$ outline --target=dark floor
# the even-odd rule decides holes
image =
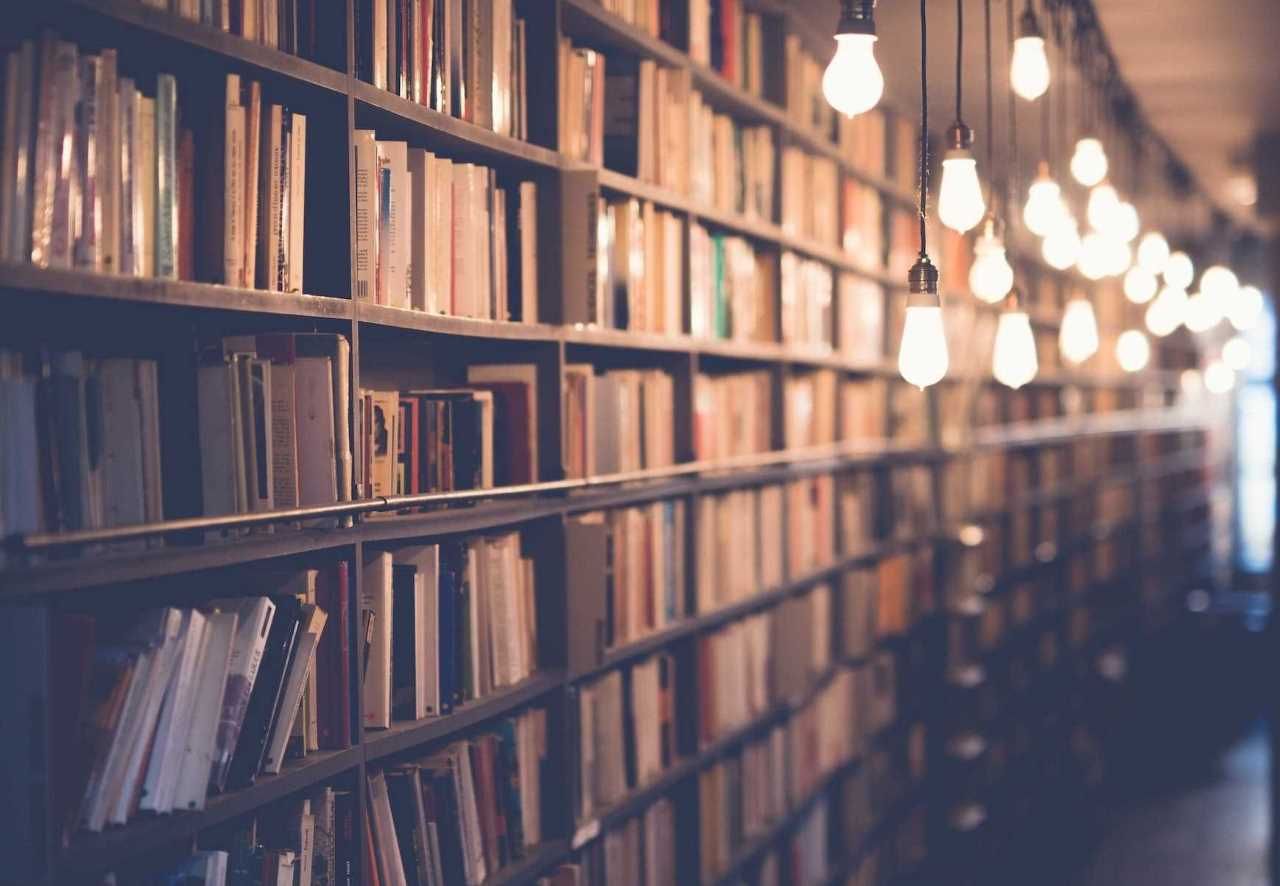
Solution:
[[[1268,832],[1268,743],[1265,733],[1259,728],[1234,745],[1196,780],[1155,792],[1108,814],[1102,839],[1085,871],[1074,882],[1078,886],[1268,886],[1266,863]]]

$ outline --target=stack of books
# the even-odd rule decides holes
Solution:
[[[783,511],[784,493],[782,486],[770,485],[701,496],[696,501],[697,558],[696,603],[698,614],[709,613],[781,586],[784,574],[783,528],[785,524]]]
[[[90,358],[77,351],[50,352],[28,355],[0,348],[0,476],[0,530],[5,534],[45,531],[73,531],[154,522],[164,518],[157,363],[152,360],[116,357]]]
[[[527,43],[525,21],[515,15],[515,0],[489,0],[483,3],[466,3],[461,0],[355,0],[356,75],[362,80],[416,103],[504,135],[522,139],[528,138],[527,78]]]
[[[344,682],[350,662],[345,634],[346,568],[299,574],[272,596],[213,601],[203,609],[162,608],[120,623],[78,614],[59,615],[54,628],[67,677],[88,688],[83,694],[57,698],[61,759],[82,761],[60,776],[55,806],[69,833],[78,828],[93,832],[143,816],[204,809],[207,794],[249,786],[262,773],[279,773],[286,759],[315,750],[345,747],[350,740],[348,691]]]
[[[697,337],[744,341],[777,341],[778,270],[776,254],[760,251],[747,238],[710,231],[699,223],[690,225],[690,267],[689,301],[690,333]]]
[[[501,721],[475,737],[454,743],[423,759],[373,772],[368,777],[368,802],[365,837],[365,870],[362,882],[478,886],[542,842],[542,775],[547,756],[546,711],[534,708]]]
[[[73,268],[134,276],[207,281],[275,291],[302,292],[306,166],[306,116],[264,101],[258,84],[227,74],[225,85],[225,114],[201,129],[198,142],[180,108],[178,81],[162,72],[151,88],[121,74],[115,49],[83,54],[76,45],[48,34],[37,43],[26,41],[4,58],[6,116],[0,158],[0,259],[56,268]]]
[[[781,165],[781,224],[784,232],[792,236],[832,246],[840,245],[840,173],[835,159],[815,155],[795,146],[787,146],[782,150]]]
[[[694,380],[694,451],[696,461],[710,461],[768,452],[771,448],[771,424],[773,401],[773,380],[766,370],[751,370],[719,375],[700,373]]]
[[[601,199],[597,249],[603,310],[600,321],[605,327],[672,336],[680,335],[684,329],[685,223],[680,216],[632,198]]]
[[[565,471],[566,477],[577,478],[664,467],[675,464],[674,403],[674,379],[661,369],[639,369],[611,370],[597,375],[591,364],[570,364],[565,367],[564,409]]]
[[[378,140],[373,130],[355,130],[353,148],[356,171],[356,298],[378,304],[432,313],[489,320],[536,322],[538,315],[537,185],[529,180],[499,187],[495,170],[487,166],[453,161],[402,141]]]
[[[819,352],[829,352],[833,347],[834,319],[834,277],[830,266],[817,260],[803,258],[789,251],[783,251],[780,262],[781,274],[781,341],[785,344],[796,346]]]
[[[580,687],[578,694],[578,820],[587,822],[621,799],[630,791],[650,783],[675,764],[681,753],[677,734],[676,681],[676,659],[670,653],[659,653],[629,667],[615,670]]]
[[[466,387],[411,390],[361,389],[356,401],[356,450],[365,497],[442,492],[535,482],[538,475],[538,445],[536,368],[531,364],[468,366]]]
[[[522,554],[519,533],[410,547],[371,555],[362,568],[361,622],[368,646],[362,678],[363,720],[364,728],[387,729],[393,721],[414,721],[446,715],[463,705],[519,683],[536,673],[538,659],[537,598],[534,563]]]
[[[686,614],[686,527],[685,504],[682,500],[668,500],[640,506],[576,515],[566,524],[566,558],[575,565],[568,587],[569,602],[576,620],[589,631],[588,639],[599,641],[599,648],[583,647],[587,657],[581,664],[591,667],[605,650],[620,648],[679,622]]]
[[[205,515],[240,513],[325,504],[352,499],[353,463],[348,426],[350,411],[350,344],[342,335],[323,333],[267,333],[226,338],[201,350],[196,378],[201,484]]]

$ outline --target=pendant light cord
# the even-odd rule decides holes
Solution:
[[[963,8],[963,0],[956,0],[957,22],[957,30],[955,72],[956,91],[955,106],[955,119],[958,121],[962,119],[962,90],[963,82],[962,71],[964,23]]]
[[[927,159],[928,131],[927,57],[927,29],[926,0],[920,0],[921,92],[921,117],[919,169],[920,186],[918,207],[920,244],[920,257],[927,257],[927,238],[926,229],[928,182],[928,163]]]
[[[994,185],[994,140],[993,103],[991,22],[991,0],[984,0],[984,31],[986,78],[986,162],[989,194],[988,205],[990,214],[994,217],[995,190]]]
[[[1009,123],[1009,147],[1008,170],[1006,180],[1006,192],[1005,221],[1007,235],[1011,235],[1013,218],[1010,207],[1015,201],[1017,193],[1017,168],[1018,160],[1016,126],[1016,102],[1011,77],[1008,95]],[[1007,45],[1011,60],[1014,44],[1014,23],[1013,0],[1006,3]]]

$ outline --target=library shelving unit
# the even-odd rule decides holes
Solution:
[[[623,172],[570,158],[557,147],[561,41],[683,72],[708,106],[742,124],[768,128],[775,144],[833,162],[840,176],[876,193],[887,247],[894,215],[912,214],[910,171],[894,168],[894,140],[912,152],[916,136],[908,117],[883,111],[879,169],[851,160],[829,118],[823,128],[797,122],[786,55],[829,51],[779,3],[746,2],[762,19],[766,88],[753,95],[687,53],[687,38],[668,41],[628,23],[593,0],[522,0],[514,7],[527,26],[529,141],[515,140],[376,88],[357,75],[359,0],[348,0],[322,25],[317,62],[287,54],[129,0],[61,0],[18,12],[5,41],[35,38],[46,27],[86,48],[118,47],[122,70],[217,82],[229,72],[255,79],[308,116],[305,295],[0,263],[4,348],[50,347],[155,358],[164,372],[190,373],[198,343],[232,334],[335,331],[350,340],[351,393],[380,378],[413,376],[456,382],[470,365],[521,361],[536,366],[541,460],[534,483],[497,489],[368,497],[315,507],[209,517],[170,494],[171,472],[192,469],[187,453],[166,451],[164,522],[8,537],[0,567],[0,604],[51,619],[60,611],[113,612],[267,591],[260,576],[348,562],[352,675],[362,673],[362,563],[413,545],[519,531],[537,567],[538,668],[532,677],[434,718],[363,730],[360,683],[351,680],[351,746],[306,754],[246,788],[212,796],[204,810],[140,818],[101,832],[63,835],[48,798],[59,768],[47,709],[31,711],[24,746],[6,729],[6,793],[31,798],[0,883],[90,883],[115,870],[125,883],[187,855],[207,833],[325,784],[356,794],[356,834],[362,833],[369,772],[424,756],[531,707],[547,711],[548,774],[543,785],[543,842],[484,882],[526,884],[603,851],[600,846],[662,799],[671,802],[676,824],[673,851],[681,882],[930,883],[929,870],[991,858],[1045,807],[1078,789],[1095,740],[1098,699],[1128,642],[1155,627],[1205,550],[1204,420],[1178,406],[1177,372],[1190,356],[1183,344],[1160,344],[1151,370],[1129,376],[1107,361],[1129,307],[1114,289],[1018,260],[1040,339],[1041,376],[1024,390],[1008,391],[990,379],[984,349],[972,343],[948,380],[923,396],[898,380],[891,359],[905,297],[905,272],[852,256],[839,242],[795,235],[779,221],[723,210]],[[590,269],[564,266],[559,239],[571,235],[555,196],[567,175],[590,181],[593,194],[651,203],[691,226],[745,239],[763,253],[789,253],[879,288],[883,302],[879,355],[850,357],[840,339],[842,302],[833,303],[822,347],[731,339],[447,316],[356,300],[353,135],[364,128],[539,186],[539,315],[552,318],[567,279]],[[683,501],[686,616],[636,639],[576,660],[575,636],[589,629],[574,589],[582,564],[571,558],[570,527],[582,515]],[[709,496],[830,482],[815,532],[828,542],[814,561],[797,564],[781,549],[782,576],[727,604],[700,611],[691,588],[702,558],[699,502]],[[674,379],[675,466],[567,480],[562,392],[568,363],[605,368],[664,368]],[[583,813],[581,700],[588,685],[661,652],[677,661],[675,759],[658,775]],[[709,637],[818,594],[827,595],[826,659],[733,728],[699,736],[698,717],[714,688],[700,662]],[[745,750],[798,723],[838,692],[852,698],[849,721],[824,724],[841,750],[753,832],[715,822],[705,793],[722,767],[739,773]],[[768,452],[725,460],[695,461],[695,380],[742,370],[764,370],[774,390]],[[838,439],[787,449],[783,410],[788,380],[820,374],[875,391],[869,399],[826,402]],[[1056,320],[1068,289],[1091,290],[1103,321],[1103,350],[1088,370],[1058,366]],[[846,628],[869,594],[879,601],[869,637],[850,639]],[[777,628],[772,668],[807,649]],[[44,693],[59,652],[48,647],[30,669]],[[974,341],[995,322],[992,310],[968,307]],[[875,433],[845,438],[839,428],[864,425],[850,403],[871,412]],[[850,493],[869,517],[864,527],[830,488]],[[949,284],[948,310],[974,302]],[[957,237],[943,279],[965,259]],[[777,194],[788,186],[773,158]],[[685,330],[690,281],[684,261]]]

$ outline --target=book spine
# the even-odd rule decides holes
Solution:
[[[155,260],[155,276],[172,279],[177,278],[178,245],[177,154],[177,84],[173,75],[161,73],[157,77],[157,86],[155,128],[156,133]]]
[[[289,273],[287,292],[303,293],[305,201],[307,126],[306,116],[294,112],[292,122],[290,147],[292,156],[290,164]]]

